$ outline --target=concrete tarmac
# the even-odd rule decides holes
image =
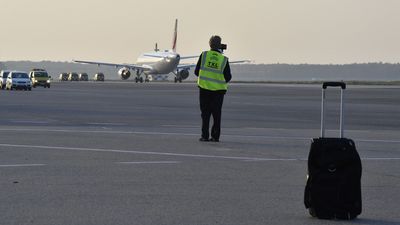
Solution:
[[[362,193],[363,199],[363,211],[358,219],[350,222],[318,220],[310,217],[303,204],[307,159],[311,138],[320,136],[320,85],[232,84],[224,100],[221,143],[199,143],[201,121],[198,103],[198,90],[195,83],[141,83],[56,83],[49,89],[38,87],[30,91],[0,91],[0,224],[72,225],[149,224],[164,225],[191,224],[195,225],[224,224],[283,224],[287,225],[312,224],[374,224],[389,225],[400,224],[399,208],[400,196],[400,87],[387,87],[349,86],[345,93],[345,136],[354,139],[363,163]],[[328,89],[327,136],[336,136],[338,127],[338,89]]]

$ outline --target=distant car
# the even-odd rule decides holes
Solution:
[[[79,74],[79,80],[82,81],[88,81],[89,80],[88,75],[87,73],[83,73]]]
[[[94,75],[93,80],[96,81],[104,81],[105,79],[105,77],[103,73],[98,73]]]
[[[6,88],[7,90],[18,89],[22,89],[31,91],[32,84],[30,79],[28,73],[20,71],[11,71],[8,75],[6,83]]]
[[[69,74],[67,73],[61,73],[59,76],[59,80],[62,81],[68,81],[68,78]]]
[[[32,84],[32,87],[41,86],[42,86],[45,88],[50,88],[50,84],[51,76],[49,76],[46,70],[42,69],[32,69],[29,74]]]
[[[69,73],[68,77],[68,81],[79,81],[79,75],[76,73]]]
[[[6,70],[2,70],[0,73],[0,88],[3,89],[5,88],[8,75],[10,71]]]

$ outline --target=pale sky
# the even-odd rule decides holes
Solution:
[[[226,54],[231,60],[242,59],[250,59],[258,63],[283,63],[336,64],[376,62],[400,63],[400,0],[249,0],[243,1],[217,0],[163,0],[157,1],[115,0],[111,1],[91,0],[0,0],[1,15],[0,24],[0,61],[15,60],[32,60],[71,61],[72,59],[102,61],[118,63],[133,63],[141,53],[152,51],[156,41],[160,49],[171,49],[174,19],[179,18],[177,50],[182,55],[198,55],[202,50],[207,50],[209,37],[214,34],[219,34],[228,46]]]

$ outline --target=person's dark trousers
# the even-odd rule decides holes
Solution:
[[[221,115],[224,96],[224,93],[212,91],[208,91],[200,88],[200,105],[202,121],[202,138],[209,139],[209,126],[211,114],[213,117],[213,125],[211,131],[211,137],[216,140],[219,140],[220,136],[221,124]]]

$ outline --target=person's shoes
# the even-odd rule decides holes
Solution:
[[[209,140],[209,139],[201,137],[199,140],[201,142],[208,142]]]
[[[219,142],[219,139],[213,138],[212,138],[208,141],[215,142]]]

